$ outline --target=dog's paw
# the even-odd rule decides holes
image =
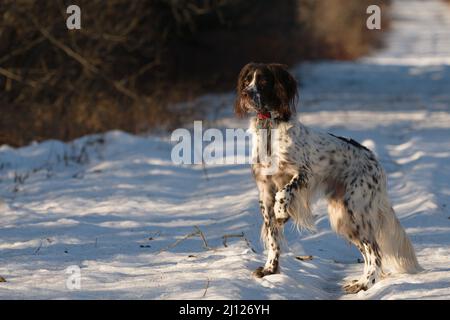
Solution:
[[[274,211],[275,217],[278,222],[284,222],[289,219],[289,215],[287,211],[289,200],[288,196],[285,190],[280,190],[282,191],[277,192],[275,198]]]
[[[253,272],[253,276],[257,278],[263,278],[263,277],[268,275],[275,274],[276,272],[276,271],[269,269],[267,269],[263,267],[259,267]]]
[[[343,290],[348,294],[355,294],[359,292],[360,291],[364,291],[368,290],[369,286],[369,283],[366,281],[357,280],[353,280],[348,282],[343,286]]]

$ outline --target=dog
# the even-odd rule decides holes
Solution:
[[[415,273],[422,270],[418,262],[412,245],[395,214],[387,194],[386,176],[374,153],[354,140],[312,130],[297,120],[295,106],[298,99],[298,83],[283,64],[249,63],[243,67],[239,75],[237,87],[237,96],[234,108],[235,113],[239,118],[251,113],[250,128],[252,134],[252,153],[259,155],[262,150],[266,151],[272,160],[266,161],[258,156],[258,160],[252,164],[252,170],[259,192],[259,202],[263,221],[261,235],[268,253],[265,265],[256,269],[252,274],[259,278],[279,272],[280,246],[283,239],[283,226],[291,218],[298,228],[315,229],[311,206],[313,200],[322,195],[327,199],[329,219],[332,229],[357,247],[363,256],[365,262],[363,275],[358,279],[346,283],[343,288],[348,293],[356,293],[368,289],[387,275],[387,268],[398,272]],[[267,174],[267,169],[274,164],[273,159],[278,159],[275,171]]]

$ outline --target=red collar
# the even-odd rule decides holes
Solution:
[[[271,118],[271,116],[270,112],[267,112],[263,113],[257,113],[257,115],[258,119],[263,120],[263,119],[267,119]]]

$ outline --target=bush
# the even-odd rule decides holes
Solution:
[[[80,0],[76,2],[82,9],[82,30],[68,31],[65,23],[66,9],[73,1],[2,0],[0,7],[0,144],[22,145],[34,140],[53,138],[68,140],[85,134],[113,129],[120,129],[135,133],[162,128],[173,128],[195,117],[201,117],[202,111],[195,108],[174,111],[169,107],[175,103],[192,99],[203,93],[230,90],[241,66],[250,61],[276,61],[290,65],[305,59],[353,59],[366,53],[379,42],[378,32],[366,32],[365,23],[367,6],[382,1],[366,0],[209,0],[184,0],[180,1],[162,0]]]

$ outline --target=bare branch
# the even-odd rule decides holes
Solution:
[[[37,83],[34,81],[28,80],[30,81],[25,81],[21,76],[17,75],[6,69],[0,67],[0,74],[8,78],[16,81],[30,86],[34,88],[37,87]]]

